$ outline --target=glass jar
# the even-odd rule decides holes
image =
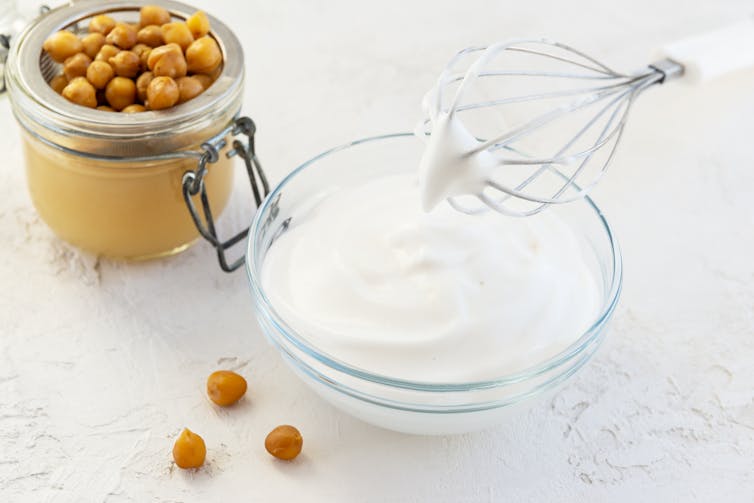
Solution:
[[[167,9],[175,20],[184,20],[198,9],[178,2],[161,0],[136,0],[107,2],[84,0],[55,9],[34,21],[12,44],[6,67],[6,80],[14,114],[21,128],[28,185],[34,205],[42,218],[58,236],[74,245],[94,253],[117,258],[142,259],[173,254],[184,250],[202,234],[222,253],[224,249],[215,234],[212,214],[219,215],[228,201],[232,188],[232,156],[237,155],[244,159],[252,175],[254,124],[247,118],[238,118],[244,84],[243,50],[236,36],[219,20],[209,15],[212,36],[221,48],[224,63],[221,74],[205,92],[190,101],[166,110],[128,114],[107,112],[75,105],[56,93],[47,83],[60,69],[41,49],[44,39],[61,28],[83,33],[91,16],[105,13],[119,21],[137,22],[140,7],[146,4],[159,5]],[[245,133],[249,138],[248,145],[231,137]],[[203,218],[196,210],[197,206],[205,209]]]

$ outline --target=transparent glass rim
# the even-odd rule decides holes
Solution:
[[[583,334],[565,349],[540,363],[519,371],[488,380],[460,382],[429,382],[401,379],[368,371],[351,365],[320,350],[298,335],[274,309],[261,284],[261,258],[255,246],[259,234],[263,226],[262,217],[283,190],[298,174],[314,165],[320,160],[343,150],[366,143],[406,137],[415,137],[413,133],[403,132],[369,137],[353,141],[327,150],[301,164],[287,175],[265,199],[253,218],[247,242],[246,269],[250,288],[258,307],[283,338],[306,355],[335,370],[356,378],[382,385],[416,391],[445,392],[473,391],[500,387],[526,381],[556,369],[578,356],[599,338],[603,326],[607,323],[616,307],[622,287],[622,258],[619,245],[612,229],[601,211],[591,198],[586,196],[583,201],[595,214],[602,226],[609,241],[613,264],[605,306],[597,318]]]

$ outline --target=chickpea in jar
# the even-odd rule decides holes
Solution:
[[[141,68],[141,62],[138,55],[131,51],[124,50],[107,60],[112,67],[116,75],[131,78],[137,76]]]
[[[174,43],[180,46],[181,50],[185,51],[194,40],[194,38],[186,23],[182,22],[174,22],[161,25],[163,39],[166,44]]]
[[[54,91],[58,94],[62,94],[62,92],[65,87],[70,82],[64,74],[60,74],[52,78],[50,82],[50,85]]]
[[[145,27],[151,25],[155,25],[160,26],[170,22],[171,20],[171,16],[169,12],[162,7],[153,5],[145,5],[140,10],[140,26]]]
[[[93,61],[87,69],[86,78],[96,89],[104,89],[108,83],[115,75],[112,67],[110,64],[103,61]]]
[[[137,34],[137,42],[153,48],[163,45],[164,41],[161,27],[156,25],[148,25],[140,29]]]
[[[150,70],[141,74],[138,78],[136,82],[137,92],[138,99],[143,103],[147,103],[147,91],[148,87],[154,76]]]
[[[109,16],[105,15],[98,15],[93,17],[90,21],[88,29],[90,33],[99,33],[105,36],[109,34],[111,30],[115,27],[116,23],[114,19]]]
[[[216,41],[212,38],[208,36],[204,36],[193,42],[186,51],[187,70],[194,73],[210,74],[218,68],[222,61],[222,55]]]
[[[180,46],[174,43],[172,43],[153,49],[150,53],[147,61],[149,70],[156,76],[164,76],[174,78],[185,76],[187,73],[187,64]]]
[[[106,43],[114,45],[122,49],[131,49],[137,42],[137,32],[135,26],[125,23],[117,23],[114,28],[110,31],[106,37]]]
[[[105,36],[100,33],[94,32],[88,34],[81,39],[82,44],[83,48],[83,52],[91,59],[95,59],[100,50],[106,43]]]
[[[66,59],[64,63],[63,70],[64,75],[70,80],[76,77],[81,77],[86,75],[87,69],[92,60],[84,52],[78,53]]]
[[[159,110],[171,107],[177,103],[179,98],[179,90],[177,84],[172,78],[164,76],[156,76],[149,84],[147,90],[147,102],[150,109],[155,110]]]
[[[100,51],[96,54],[95,60],[103,61],[108,62],[110,58],[115,56],[121,50],[112,44],[106,44],[101,47]]]
[[[107,101],[112,108],[119,111],[135,102],[136,96],[136,86],[133,80],[125,77],[115,76],[107,85],[105,91],[105,96]]]
[[[139,57],[140,65],[140,71],[142,72],[148,70],[148,57],[151,52],[152,48],[144,44],[139,43],[130,50]]]
[[[83,77],[76,77],[69,82],[62,91],[63,97],[72,102],[86,107],[93,108],[97,106],[96,92],[95,89],[89,81]]]
[[[140,104],[136,103],[132,104],[125,107],[121,110],[121,113],[138,113],[147,111],[146,107]]]
[[[76,35],[71,32],[63,30],[55,33],[46,39],[43,44],[43,48],[47,53],[55,62],[62,63],[68,58],[78,53],[82,52],[83,48],[82,42]]]
[[[197,39],[208,34],[210,30],[210,24],[206,14],[202,11],[197,11],[186,20],[186,23],[194,38]]]
[[[201,81],[191,76],[179,77],[176,81],[179,89],[179,99],[178,103],[183,103],[192,99],[200,94],[205,90]]]

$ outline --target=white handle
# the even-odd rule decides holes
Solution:
[[[660,49],[662,57],[669,58],[684,65],[684,80],[693,83],[700,83],[738,70],[754,67],[754,18],[749,18],[744,21],[712,32],[682,40],[668,45]]]

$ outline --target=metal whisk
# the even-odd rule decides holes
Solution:
[[[473,156],[485,151],[494,156],[498,167],[484,183],[484,190],[475,194],[450,194],[447,200],[455,209],[472,215],[490,209],[512,216],[528,216],[538,213],[550,205],[569,202],[583,197],[602,177],[613,158],[633,102],[649,87],[682,76],[685,72],[718,74],[749,65],[754,61],[753,49],[744,47],[747,56],[722,65],[714,57],[719,51],[754,39],[754,23],[748,21],[744,24],[675,45],[676,49],[664,52],[677,57],[662,59],[634,73],[622,73],[567,45],[549,40],[516,40],[485,47],[472,47],[462,50],[453,57],[426,98],[424,104],[427,115],[417,128],[417,135],[429,136],[439,117],[450,115],[461,121],[479,143],[463,155]],[[717,52],[709,50],[710,43]]]
[[[632,103],[646,88],[683,74],[683,66],[668,59],[659,61],[634,74],[623,74],[564,44],[546,40],[519,40],[486,47],[473,47],[462,50],[451,60],[424,104],[430,114],[423,122],[419,132],[430,134],[438,113],[456,115],[479,140],[479,144],[464,155],[472,156],[486,150],[494,155],[500,167],[485,183],[486,190],[472,196],[450,196],[447,201],[458,210],[472,215],[490,209],[507,215],[530,216],[553,204],[569,202],[580,198],[597,183],[609,166],[625,126]],[[498,128],[504,124],[501,133],[486,134],[491,125]]]

